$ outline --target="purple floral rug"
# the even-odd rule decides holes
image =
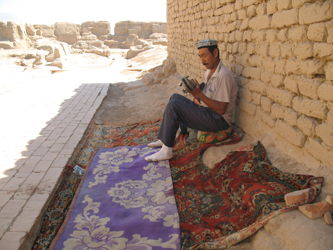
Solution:
[[[77,193],[76,200],[68,214],[66,220],[49,249],[120,249],[180,249],[180,238],[179,219],[174,196],[169,161],[155,162],[146,162],[144,157],[159,150],[149,148],[145,145],[131,147],[99,148],[93,159],[89,168],[86,173],[80,189]]]

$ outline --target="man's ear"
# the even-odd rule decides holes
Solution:
[[[213,56],[216,57],[218,57],[218,49],[216,47],[213,52]]]

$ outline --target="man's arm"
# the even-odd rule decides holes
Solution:
[[[199,86],[196,88],[191,92],[189,92],[193,97],[205,103],[207,106],[220,115],[223,115],[225,112],[227,108],[228,102],[222,102],[210,99],[202,93]],[[195,79],[194,81],[197,83],[197,82]]]

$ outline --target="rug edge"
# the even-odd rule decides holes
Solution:
[[[85,171],[83,176],[72,200],[64,221],[63,222],[61,226],[49,247],[49,250],[54,250],[55,247],[58,241],[64,232],[67,225],[69,221],[70,217],[75,205],[79,195],[87,173],[91,165],[92,161],[94,157],[97,153],[100,148],[96,148],[92,157],[88,165],[85,169]]]

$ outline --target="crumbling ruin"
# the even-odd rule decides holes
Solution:
[[[77,24],[66,22],[58,22],[53,25],[43,25],[17,24],[13,22],[0,22],[0,49],[36,48],[40,50],[45,50],[49,53],[40,53],[36,56],[35,66],[40,65],[44,59],[48,62],[52,62],[53,65],[63,68],[62,56],[71,53],[94,53],[103,56],[109,57],[111,54],[110,48],[114,48],[129,49],[126,58],[129,59],[141,52],[150,49],[156,45],[167,46],[166,23],[158,22],[142,22],[124,21],[115,24],[115,34],[111,35],[111,28],[109,21],[88,21],[81,24]]]

